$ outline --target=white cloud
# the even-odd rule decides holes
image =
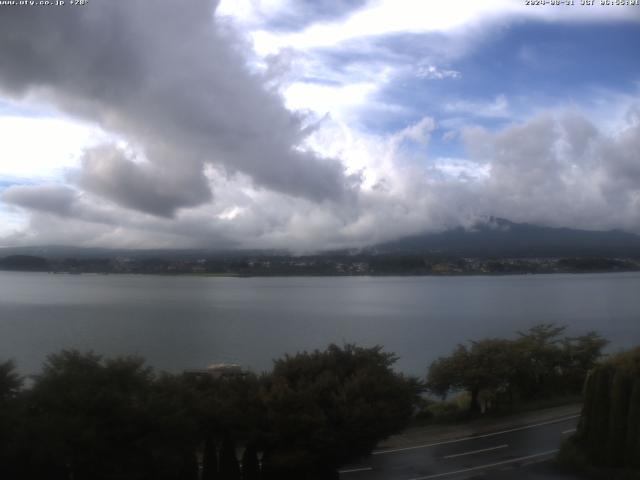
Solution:
[[[394,33],[415,33],[433,31],[446,31],[464,24],[484,15],[494,15],[498,12],[510,12],[515,4],[506,0],[496,0],[488,2],[466,1],[451,3],[440,2],[436,4],[411,0],[373,1],[369,6],[356,11],[345,19],[330,23],[313,25],[301,32],[290,34],[276,34],[266,31],[259,31],[254,34],[254,41],[258,52],[263,54],[272,53],[282,48],[293,46],[299,49],[304,49],[335,46],[345,41],[363,37],[377,36]]]
[[[422,65],[417,68],[416,72],[416,76],[427,79],[434,79],[438,80],[447,79],[454,79],[461,78],[461,74],[459,71],[448,69],[442,69],[434,65]]]
[[[486,1],[468,0],[459,0],[455,2],[430,2],[411,0],[377,0],[369,3],[366,7],[356,10],[348,17],[334,22],[311,25],[303,31],[289,34],[280,34],[262,30],[254,31],[253,38],[258,53],[263,54],[273,53],[285,47],[293,47],[304,50],[315,48],[333,47],[347,41],[359,38],[401,33],[451,32],[464,28],[474,27],[482,22],[499,20],[506,18],[528,18],[549,21],[569,22],[628,21],[640,21],[640,10],[632,6],[620,6],[606,8],[601,6],[585,7],[578,5],[571,7],[556,8],[545,6],[527,6],[520,0],[490,0]]]
[[[148,162],[143,166],[121,155],[109,155],[101,162],[88,152],[79,177],[84,187],[111,200],[148,213],[170,216],[177,210],[211,198],[204,173],[207,165],[223,166],[229,175],[241,172],[249,176],[258,186],[320,201],[349,195],[353,180],[345,177],[338,160],[321,158],[298,148],[305,136],[303,117],[286,109],[279,95],[267,88],[267,79],[248,70],[243,52],[246,45],[225,25],[221,25],[214,15],[215,0],[201,0],[184,9],[176,9],[173,0],[156,0],[151,11],[143,0],[132,0],[125,3],[97,3],[90,9],[7,9],[0,18],[0,96],[18,99],[28,95],[77,118],[86,119],[125,139],[143,153]],[[98,153],[102,154],[110,149],[101,147]],[[177,179],[172,189],[171,178]]]
[[[318,83],[310,83],[296,82],[285,89],[286,106],[293,110],[311,110],[321,115],[330,114],[342,118],[346,118],[351,110],[369,103],[372,95],[379,89],[375,83],[355,83],[344,85],[330,85]]]
[[[47,179],[59,178],[63,175],[65,170],[78,165],[81,151],[85,148],[104,140],[109,137],[98,128],[77,121],[59,117],[38,117],[0,116],[0,132],[2,132],[2,141],[0,145],[0,178]]]
[[[490,166],[484,163],[480,163],[466,159],[448,158],[438,158],[433,165],[433,169],[442,174],[444,179],[449,180],[458,180],[462,182],[476,182],[485,180],[489,178],[491,173]]]
[[[397,112],[400,107],[380,100],[379,92],[396,79],[420,77],[454,82],[463,75],[450,61],[376,50],[369,37],[402,32],[446,32],[445,39],[463,36],[482,22],[511,18],[538,18],[550,21],[580,21],[620,15],[626,9],[576,10],[573,20],[563,20],[558,8],[525,8],[520,1],[463,2],[451,4],[402,0],[373,2],[344,16],[291,33],[255,32],[259,52],[280,52],[280,56],[263,58],[262,70],[252,73],[245,69],[244,45],[220,19],[221,14],[241,17],[249,29],[262,28],[292,4],[290,0],[222,2],[217,20],[185,10],[174,20],[193,29],[178,28],[160,16],[149,19],[142,3],[131,3],[124,24],[112,23],[117,35],[99,21],[94,38],[105,39],[102,50],[79,44],[53,62],[0,49],[0,81],[13,96],[30,87],[66,111],[120,133],[128,142],[108,137],[94,126],[64,119],[0,117],[0,128],[9,134],[0,149],[0,176],[59,179],[61,183],[10,187],[2,193],[3,243],[56,243],[132,247],[274,247],[301,250],[366,245],[403,235],[461,225],[480,215],[500,215],[513,220],[592,228],[640,229],[640,171],[637,166],[639,123],[632,109],[625,120],[622,111],[635,99],[627,94],[612,103],[606,94],[585,110],[554,110],[515,119],[507,96],[461,98],[443,97],[442,111],[456,118],[434,118],[433,112],[411,112],[422,117],[410,125],[378,134],[363,130],[358,121],[363,112]],[[468,158],[434,158],[427,150],[439,127],[449,129],[441,135],[450,141],[461,138],[467,148]],[[458,128],[474,119],[511,119],[510,125],[496,132],[477,127]],[[8,20],[0,34],[16,28],[18,53],[37,29],[20,29]],[[71,86],[54,80],[68,70],[86,69],[88,75]],[[117,42],[136,37],[148,43],[120,54]],[[348,43],[345,63],[316,48],[328,45],[338,55]],[[51,19],[37,12],[42,28],[52,28]],[[64,32],[72,37],[78,33],[73,22]],[[462,51],[474,42],[460,42]],[[423,82],[435,87],[443,82]]]
[[[225,16],[231,17],[248,25],[259,23],[291,6],[289,0],[224,0],[220,2],[217,11],[217,15],[224,17]]]
[[[211,167],[207,172],[207,179],[216,196],[214,201],[180,210],[173,219],[150,216],[122,206],[105,203],[103,199],[86,191],[76,193],[49,187],[14,188],[3,200],[31,212],[30,224],[5,238],[0,243],[67,243],[110,246],[291,248],[298,251],[356,246],[388,240],[398,236],[468,224],[480,216],[495,215],[519,221],[584,228],[623,228],[638,232],[640,220],[640,171],[636,157],[640,147],[640,124],[633,108],[627,117],[620,119],[614,133],[604,132],[578,111],[550,111],[495,132],[479,128],[465,131],[463,137],[469,149],[469,158],[430,158],[426,149],[436,121],[428,117],[395,133],[382,137],[359,131],[337,120],[326,120],[310,137],[308,146],[323,155],[341,155],[351,171],[362,177],[357,195],[341,202],[315,202],[256,187],[247,175],[227,176],[223,170]]]

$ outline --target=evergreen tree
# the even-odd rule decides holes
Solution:
[[[193,451],[185,451],[183,455],[181,472],[180,476],[180,480],[198,480],[199,478],[198,466],[196,453]]]
[[[575,444],[584,449],[584,452],[593,464],[619,468],[640,467],[640,346],[630,351],[616,355],[590,372],[585,385],[585,400]]]
[[[212,435],[208,435],[204,443],[203,460],[202,480],[215,480],[219,479],[218,468],[218,459],[215,440]]]
[[[220,471],[220,480],[240,480],[240,470],[235,450],[235,443],[230,435],[226,434],[223,439],[220,452],[220,461],[219,465]]]
[[[594,369],[589,372],[586,378],[584,388],[583,396],[584,398],[583,405],[576,434],[579,439],[586,440],[591,436],[589,429],[594,427],[591,424],[594,417],[593,411],[594,412],[596,384],[596,370]]]
[[[260,477],[259,463],[257,455],[257,449],[254,443],[249,443],[246,448],[243,455],[242,460],[242,480],[258,480]]]
[[[597,368],[594,380],[595,384],[594,389],[593,406],[590,420],[589,434],[587,438],[587,442],[590,453],[598,463],[603,463],[606,459],[606,450],[601,447],[608,437],[609,429],[609,419],[610,397],[612,370],[610,366],[606,365]]]
[[[630,395],[628,416],[627,421],[627,432],[625,440],[625,463],[630,466],[640,469],[640,378],[636,378]]]
[[[618,369],[613,376],[611,391],[611,401],[609,419],[609,429],[606,443],[608,450],[608,463],[612,465],[622,465],[625,455],[625,442],[627,435],[629,405],[633,380],[625,370]]]

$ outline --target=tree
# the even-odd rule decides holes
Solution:
[[[195,453],[199,439],[189,400],[192,395],[179,377],[167,375],[156,378],[140,358],[126,357],[106,360],[96,354],[65,351],[49,357],[26,399],[28,406],[26,429],[30,437],[38,440],[28,446],[29,469],[24,478],[66,478],[99,480],[106,479],[153,478],[159,480],[193,479],[196,474]]]
[[[268,420],[264,463],[266,471],[280,478],[311,478],[312,472],[321,472],[325,478],[334,476],[338,466],[360,456],[368,454],[378,441],[403,428],[411,418],[419,391],[419,383],[394,372],[391,368],[396,359],[393,355],[383,352],[381,347],[361,348],[351,345],[340,347],[331,344],[325,351],[304,352],[293,356],[287,356],[275,362],[272,375],[266,379],[262,394],[265,399]]]
[[[257,454],[257,449],[254,443],[249,443],[246,448],[243,454],[242,461],[242,480],[260,480],[260,471],[259,462]]]
[[[519,381],[517,387],[522,396],[528,399],[535,398],[553,392],[557,392],[557,387],[563,383],[559,381],[562,372],[561,367],[565,358],[560,346],[562,341],[559,337],[567,328],[553,324],[539,324],[524,332],[518,332],[519,337],[515,342],[519,352],[518,373],[515,378]]]
[[[0,363],[0,478],[11,478],[21,466],[21,460],[17,458],[18,454],[17,447],[20,442],[21,430],[18,419],[21,412],[21,407],[18,396],[20,395],[23,381],[19,374],[15,370],[15,364],[11,361]]]
[[[602,351],[609,342],[603,338],[595,331],[591,331],[586,334],[575,338],[566,338],[562,340],[563,357],[562,368],[563,372],[562,379],[565,387],[572,391],[578,391],[583,385],[588,372],[594,367],[602,355]]]
[[[22,386],[23,380],[15,370],[15,365],[13,361],[10,360],[0,363],[0,402],[4,402],[16,396]]]
[[[142,417],[146,425],[147,433],[141,440],[144,447],[144,453],[148,458],[153,471],[152,478],[166,480],[193,475],[195,453],[204,441],[200,427],[200,419],[198,415],[198,393],[192,389],[190,384],[183,375],[171,375],[165,373],[157,377],[151,384],[150,391],[144,405],[145,413]]]
[[[640,468],[640,378],[635,378],[629,402],[630,406],[627,421],[627,432],[626,443],[624,451],[626,464],[634,468]]]
[[[566,328],[550,324],[541,324],[519,333],[519,337],[513,340],[496,338],[473,341],[468,345],[458,345],[451,355],[439,358],[430,365],[427,376],[427,386],[431,393],[443,397],[452,392],[463,390],[468,392],[470,399],[470,412],[475,414],[503,403],[513,404],[517,398],[527,400],[542,396],[579,392],[590,368],[594,366],[607,342],[594,332],[575,338],[559,338]],[[486,399],[484,406],[480,404],[482,398]]]
[[[223,480],[240,480],[240,469],[235,450],[235,443],[229,434],[226,434],[223,439],[220,452],[220,461],[219,465],[220,471],[220,478]]]
[[[245,372],[242,375],[216,378],[211,376],[184,377],[190,389],[195,395],[194,399],[197,416],[203,439],[209,437],[213,439],[221,440],[226,435],[230,435],[235,439],[244,443],[259,441],[261,435],[264,430],[264,421],[265,417],[264,406],[260,393],[262,380],[253,374]]]
[[[144,457],[140,451],[140,442],[146,435],[145,401],[151,380],[151,371],[143,366],[143,360],[131,357],[104,362],[101,357],[90,353],[83,354],[76,351],[64,351],[59,354],[49,356],[40,376],[36,380],[30,398],[33,413],[32,426],[34,434],[45,440],[39,443],[41,457],[53,463],[52,467],[65,470],[77,479],[91,478],[96,479],[107,478],[116,472],[142,469],[139,463]]]
[[[585,401],[575,441],[594,464],[616,467],[637,467],[640,450],[639,432],[640,414],[640,346],[634,349],[617,355],[592,370],[588,377],[585,390]]]
[[[450,391],[454,389],[465,389],[464,371],[466,367],[470,362],[468,348],[460,343],[449,357],[441,357],[431,363],[428,371],[426,384],[429,391],[440,397],[445,398]]]
[[[463,345],[458,345],[451,356],[441,358],[432,363],[428,373],[427,385],[431,392],[444,397],[451,390],[465,390],[469,392],[470,398],[470,413],[477,413],[481,412],[480,397],[481,392],[489,392],[495,395],[504,393],[511,395],[510,387],[515,373],[514,352],[513,345],[510,341],[501,339],[488,339],[472,343],[470,348]]]
[[[629,373],[624,370],[619,370],[614,373],[612,381],[610,396],[611,396],[611,405],[609,413],[609,426],[607,447],[608,449],[608,462],[613,465],[617,465],[623,462],[625,455],[625,442],[627,438],[628,423],[627,423],[630,404],[631,391],[633,386],[633,379]]]
[[[209,434],[205,439],[203,453],[203,465],[202,480],[215,480],[219,479],[218,470],[218,461],[215,441],[213,435]]]

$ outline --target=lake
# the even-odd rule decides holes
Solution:
[[[568,325],[568,333],[577,335],[595,329],[612,342],[609,351],[640,344],[640,273],[445,277],[302,277],[238,278],[181,276],[107,275],[77,275],[0,272],[0,361],[12,357],[24,373],[37,372],[46,355],[67,348],[90,349],[106,355],[133,354],[144,356],[153,367],[173,371],[202,367],[218,361],[235,361],[258,372],[269,369],[273,358],[300,350],[322,348],[331,343],[353,342],[365,347],[379,344],[400,356],[396,369],[423,376],[431,360],[450,352],[458,342],[492,336],[514,336],[515,332],[545,321]]]

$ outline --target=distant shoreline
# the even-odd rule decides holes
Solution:
[[[14,255],[0,258],[0,271],[32,271],[73,274],[93,273],[100,274],[146,274],[245,277],[354,276],[460,276],[571,273],[587,273],[633,271],[640,271],[640,258],[630,257],[575,256],[559,257],[472,257],[427,253],[406,253],[402,254],[330,254],[301,256],[283,255],[261,255],[198,257],[193,258],[177,257],[156,257],[130,256],[74,258],[45,257],[30,255]]]
[[[272,274],[221,273],[165,272],[79,272],[0,269],[1,273],[33,273],[70,276],[86,275],[95,276],[105,276],[109,275],[118,276],[128,275],[147,276],[214,278],[341,278],[359,277],[376,278],[401,277],[426,277],[439,278],[462,277],[503,277],[537,275],[577,275],[640,272],[640,268],[636,269],[618,270],[589,270],[561,271],[483,272],[435,273],[362,273],[358,274],[348,273],[298,273],[284,274],[280,273]]]

